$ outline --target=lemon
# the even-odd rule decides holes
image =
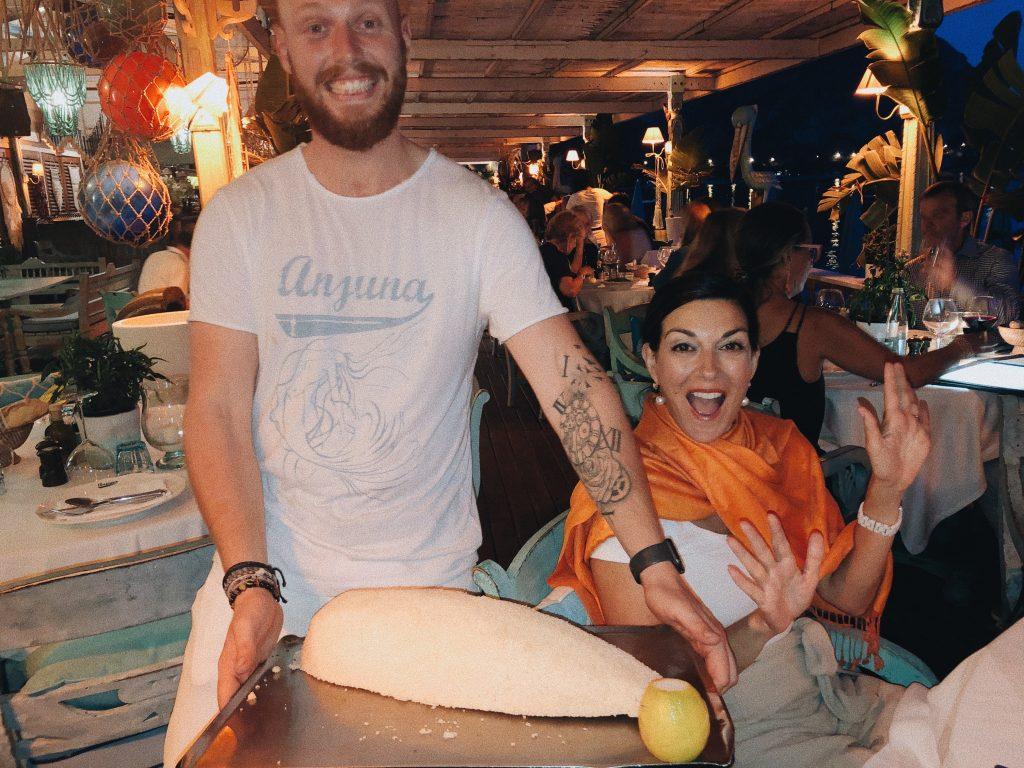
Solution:
[[[684,763],[692,761],[700,755],[708,740],[710,732],[710,717],[708,709],[700,693],[689,683],[678,679],[663,678],[652,681],[647,687],[640,702],[638,723],[641,737],[647,749],[658,759],[668,763]]]

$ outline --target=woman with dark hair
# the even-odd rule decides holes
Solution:
[[[747,396],[757,403],[769,398],[779,402],[782,418],[791,419],[813,445],[817,445],[824,417],[825,387],[822,370],[825,359],[855,374],[881,382],[886,363],[902,362],[911,386],[917,388],[933,380],[963,358],[976,354],[983,341],[981,334],[962,335],[946,347],[920,356],[901,358],[842,316],[798,303],[795,299],[803,290],[812,265],[814,250],[806,247],[811,235],[804,213],[789,204],[768,201],[744,214],[737,233],[736,254],[739,267],[755,296],[760,327],[761,358]]]
[[[816,451],[791,423],[741,406],[758,361],[759,316],[753,298],[731,277],[695,270],[658,290],[645,318],[643,355],[655,382],[656,397],[649,398],[635,433],[660,520],[686,567],[686,579],[710,612],[724,625],[741,673],[737,685],[724,695],[736,727],[736,764],[746,767],[860,766],[881,744],[882,708],[900,690],[869,676],[841,682],[830,641],[820,621],[865,628],[866,656],[878,648],[878,622],[891,585],[891,545],[900,523],[900,499],[930,451],[928,406],[918,401],[899,364],[886,365],[884,418],[865,406],[861,411],[873,473],[858,520],[846,525],[826,488]],[[584,487],[578,484],[572,496],[562,551],[549,584],[575,591],[594,624],[651,625],[659,622],[647,607],[624,550]],[[818,620],[799,618],[809,609]]]
[[[717,271],[734,276],[739,270],[735,254],[735,243],[740,224],[746,211],[739,208],[724,208],[709,213],[701,226],[688,250],[676,276],[697,268]]]

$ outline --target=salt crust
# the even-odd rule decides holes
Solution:
[[[564,620],[515,603],[443,588],[385,588],[347,591],[330,601],[312,618],[302,652],[301,668],[311,676],[339,685],[359,688],[400,699],[429,705],[537,716],[599,717],[625,714],[636,718],[644,689],[658,674],[628,654]]]

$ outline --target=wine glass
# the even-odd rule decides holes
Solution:
[[[935,298],[926,301],[922,314],[922,323],[935,335],[935,342],[931,349],[938,349],[947,345],[952,335],[958,330],[960,317],[956,304],[951,298]]]
[[[82,440],[69,454],[65,462],[65,470],[70,484],[89,483],[115,476],[115,457],[111,452],[88,438],[82,407],[84,402],[95,393],[66,393],[66,403],[62,406],[62,415],[66,417],[70,416],[74,418]]]
[[[985,342],[981,349],[982,352],[988,352],[993,350],[998,346],[998,342],[992,342],[989,332],[996,324],[1000,308],[998,300],[989,295],[976,295],[968,304],[968,308],[963,314],[963,319],[968,328],[966,332],[985,333]]]
[[[845,300],[841,290],[833,288],[823,288],[817,292],[816,302],[817,306],[828,311],[839,313],[845,308]]]
[[[143,391],[142,430],[149,444],[158,449],[166,454],[155,463],[159,469],[177,469],[185,466],[185,454],[183,446],[185,409],[188,395],[188,376],[173,376],[166,379],[144,382]]]

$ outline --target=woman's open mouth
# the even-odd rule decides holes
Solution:
[[[695,416],[702,420],[709,421],[716,418],[725,402],[725,391],[713,391],[695,390],[687,393],[686,397]]]

